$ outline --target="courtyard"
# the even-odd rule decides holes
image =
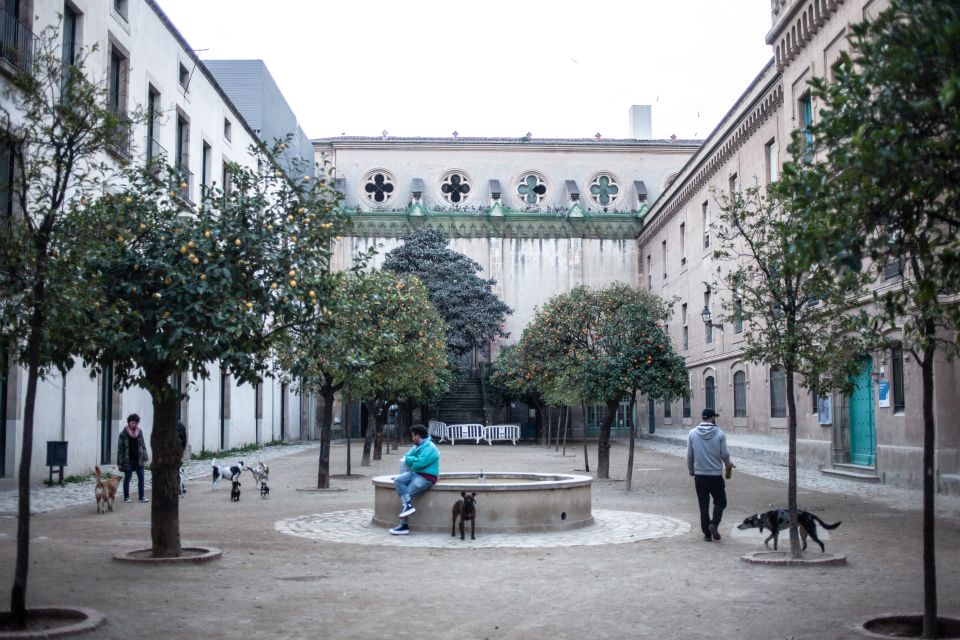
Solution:
[[[91,607],[106,614],[107,623],[87,637],[250,638],[750,638],[835,639],[857,637],[852,625],[884,613],[918,612],[922,608],[920,493],[813,476],[800,478],[799,505],[840,526],[822,536],[828,553],[847,555],[846,567],[783,567],[748,565],[740,557],[763,549],[763,534],[734,528],[745,517],[786,501],[785,468],[734,458],[738,467],[727,484],[729,500],[718,543],[704,543],[698,530],[696,499],[678,446],[644,441],[636,451],[632,493],[623,492],[627,447],[619,442],[612,448],[611,479],[593,481],[593,507],[597,523],[571,532],[528,534],[519,542],[501,534],[478,534],[476,542],[438,533],[417,533],[398,539],[369,524],[373,476],[395,473],[399,455],[394,452],[366,468],[358,467],[362,445],[353,443],[354,476],[345,477],[346,446],[338,443],[331,452],[332,490],[314,491],[318,449],[312,446],[270,447],[270,498],[262,501],[247,473],[240,502],[230,502],[228,485],[211,492],[208,463],[196,460],[188,466],[188,493],[180,505],[182,543],[218,547],[223,557],[207,563],[148,566],[113,561],[113,554],[149,546],[150,504],[118,503],[115,512],[97,516],[91,483],[86,501],[55,509],[55,496],[44,503],[51,509],[32,517],[28,606],[65,605]],[[441,445],[442,471],[515,470],[567,473],[584,471],[581,445],[573,443],[566,455],[538,445]],[[937,560],[941,615],[957,617],[960,604],[960,499],[938,499]],[[0,580],[9,585],[14,564],[16,519],[0,496]],[[51,488],[48,495],[75,495],[83,490]],[[595,445],[590,447],[591,470],[596,462]],[[482,495],[477,516],[483,523]]]

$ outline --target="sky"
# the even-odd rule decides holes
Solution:
[[[270,0],[156,0],[201,59],[263,59],[309,138],[343,135],[389,136],[480,136],[587,137],[628,138],[630,105],[652,104],[652,137],[705,138],[773,55],[763,38],[771,25],[770,0],[495,0],[450,2],[437,0]]]

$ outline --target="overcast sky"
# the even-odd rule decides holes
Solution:
[[[493,0],[457,2],[434,0],[334,0],[158,0],[159,4],[202,59],[263,59],[308,136],[364,135],[431,136],[520,136],[530,131],[534,137],[629,137],[629,105],[651,103],[653,137],[703,138],[708,134],[772,56],[763,38],[770,27],[770,0],[633,0],[577,2],[570,0]]]

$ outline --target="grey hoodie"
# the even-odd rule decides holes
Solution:
[[[689,432],[687,450],[687,464],[689,472],[696,475],[702,475],[719,476],[723,474],[724,463],[729,464],[730,460],[724,432],[714,424],[703,422]]]

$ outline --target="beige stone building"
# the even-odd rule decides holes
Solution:
[[[716,282],[719,265],[712,257],[718,205],[714,194],[775,181],[794,130],[806,128],[819,110],[809,91],[810,78],[825,76],[844,48],[851,24],[870,18],[886,3],[880,1],[772,0],[772,28],[766,36],[774,56],[659,199],[653,203],[638,238],[643,284],[653,291],[680,298],[670,331],[681,354],[686,357],[693,400],[688,402],[644,404],[640,424],[671,430],[697,423],[702,406],[714,406],[721,412],[723,425],[732,433],[766,437],[768,443],[787,445],[786,389],[782,371],[742,361],[743,323],[727,321],[722,327],[708,326],[700,317],[706,306],[716,318],[730,315],[732,300],[723,292],[711,292],[705,283]],[[919,366],[901,348],[862,355],[862,365],[855,392],[819,399],[798,389],[798,462],[803,466],[859,476],[917,489],[922,483],[922,391]],[[940,360],[936,370],[937,468],[940,491],[960,491],[960,432],[951,416],[956,412],[960,379],[958,365]],[[897,272],[875,283],[875,287],[896,286]]]

